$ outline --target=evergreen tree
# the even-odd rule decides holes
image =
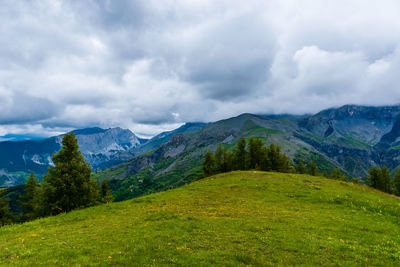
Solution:
[[[374,168],[369,169],[369,176],[366,178],[367,184],[374,188],[378,188],[378,184],[380,183],[380,171],[378,167],[376,166],[372,167]]]
[[[257,138],[251,137],[249,141],[248,164],[248,168],[251,169],[260,169],[264,154],[263,151],[264,143],[261,139]]]
[[[400,196],[400,168],[396,173],[393,180],[394,193],[395,195]]]
[[[270,145],[266,150],[266,160],[263,165],[263,170],[270,171],[275,171],[278,165],[279,157],[277,149],[278,149],[274,144],[270,144]]]
[[[276,150],[278,155],[278,159],[276,168],[274,169],[275,171],[287,173],[288,172],[293,172],[293,166],[291,165],[289,157],[285,154],[280,152],[280,146],[278,145]]]
[[[237,170],[246,170],[246,142],[245,138],[242,138],[238,141],[237,146],[234,152],[233,158],[234,162],[233,164],[233,168]]]
[[[330,175],[330,178],[340,180],[344,180],[344,178],[341,173],[340,168],[336,168],[334,169],[333,169]]]
[[[13,217],[9,210],[8,201],[2,198],[5,191],[0,194],[0,226],[1,226],[12,223],[13,219]]]
[[[44,214],[57,214],[63,212],[68,212],[74,209],[96,205],[99,193],[96,181],[91,178],[91,167],[84,159],[82,154],[79,150],[78,142],[73,132],[71,132],[64,135],[62,142],[62,148],[58,153],[53,155],[52,159],[55,165],[54,167],[49,167],[49,171],[44,180],[43,187],[43,204],[45,209]]]
[[[25,185],[25,194],[22,198],[21,204],[24,209],[24,211],[26,219],[31,220],[35,218],[36,217],[36,213],[38,209],[38,190],[39,190],[38,186],[38,182],[34,175],[33,171],[28,178],[27,182]]]
[[[315,161],[314,160],[310,163],[309,168],[309,174],[313,176],[317,176],[319,173],[317,165]]]
[[[224,148],[223,148],[221,144],[219,144],[215,152],[214,157],[216,169],[216,172],[219,173],[225,172],[225,165],[224,154],[226,153]]]
[[[112,192],[106,180],[104,179],[101,184],[101,202],[106,203],[114,202],[113,201],[113,197]]]
[[[215,162],[213,154],[209,151],[208,151],[205,156],[202,167],[204,175],[207,176],[209,176],[215,174],[216,169],[215,166]]]
[[[225,149],[224,148],[223,160],[224,164],[223,165],[224,172],[228,172],[233,170],[233,154]]]
[[[380,173],[380,185],[378,189],[379,189],[384,192],[391,193],[392,191],[392,183],[389,170],[387,170],[389,169],[385,166],[381,168]]]
[[[301,174],[305,174],[307,171],[307,170],[305,166],[302,161],[299,161],[295,168],[297,173]]]

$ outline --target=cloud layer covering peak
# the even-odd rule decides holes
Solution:
[[[0,136],[9,133],[38,133],[49,135],[76,128],[93,126],[108,127],[124,127],[144,136],[174,128],[186,121],[214,121],[246,112],[257,113],[312,113],[322,109],[345,104],[388,105],[400,103],[400,2],[396,0],[350,1],[339,0],[315,1],[278,0],[220,1],[196,0],[96,1],[92,0],[70,1],[55,0],[19,1],[3,0],[0,12]]]

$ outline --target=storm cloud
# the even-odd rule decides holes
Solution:
[[[161,1],[96,1],[92,0],[72,1],[52,0],[20,1],[2,0],[0,14],[0,135],[11,133],[17,134],[30,132],[51,135],[76,128],[93,126],[108,127],[118,126],[128,128],[142,136],[150,136],[162,131],[174,128],[187,121],[214,121],[247,112],[258,113],[312,113],[322,109],[346,104],[385,105],[400,104],[400,4],[397,0],[363,1],[329,0],[325,1],[297,0],[201,1],[169,0]]]

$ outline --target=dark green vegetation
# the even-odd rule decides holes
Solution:
[[[0,228],[0,266],[7,266],[96,265],[138,265],[143,266],[169,264],[186,265],[271,265],[290,266],[294,265],[311,266],[396,266],[400,260],[400,201],[394,197],[368,187],[340,181],[305,175],[248,171],[216,175],[180,188],[127,201],[103,205],[17,225]]]
[[[209,151],[207,153],[203,161],[202,169],[205,176],[237,170],[257,170],[283,172],[294,172],[294,169],[290,162],[290,159],[284,154],[280,152],[280,147],[273,144],[267,147],[262,139],[251,137],[247,147],[245,138],[241,138],[238,142],[235,149],[231,152],[219,145],[213,156],[213,154]]]
[[[91,176],[91,170],[90,166],[84,159],[82,154],[79,150],[78,142],[73,132],[64,135],[62,142],[62,146],[59,152],[53,155],[52,159],[55,164],[55,167],[49,167],[48,173],[45,177],[43,182],[39,184],[33,173],[30,175],[26,184],[22,189],[23,193],[18,190],[19,198],[13,201],[13,206],[18,205],[18,215],[13,217],[18,221],[26,221],[41,217],[63,213],[78,209],[96,205],[100,202],[108,203],[113,201],[113,197],[110,189],[105,179],[102,183],[99,191],[98,184]],[[0,225],[10,223],[8,205],[3,198],[0,203],[0,220]]]
[[[62,142],[62,148],[58,153],[53,155],[52,159],[56,166],[49,168],[49,172],[45,177],[39,192],[35,194],[40,197],[38,207],[40,216],[44,216],[52,214],[56,214],[64,212],[68,212],[75,209],[96,205],[99,197],[98,185],[91,177],[91,170],[90,166],[84,159],[82,154],[79,150],[78,142],[73,132],[64,135]]]
[[[398,196],[400,196],[400,169],[396,172],[393,178],[392,178],[388,169],[386,166],[379,168],[375,166],[369,170],[369,175],[366,179],[366,183],[370,186],[377,189],[387,193],[393,193]]]

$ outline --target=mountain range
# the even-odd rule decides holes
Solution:
[[[91,165],[93,171],[104,169],[108,167],[122,163],[141,153],[151,150],[170,139],[175,133],[189,133],[197,131],[206,125],[205,123],[187,123],[182,126],[172,131],[164,132],[150,139],[143,139],[138,137],[128,129],[115,128],[103,129],[97,127],[75,130],[74,133],[76,135],[80,149],[85,158]],[[39,140],[11,141],[6,141],[0,142],[0,187],[6,187],[23,184],[30,172],[34,172],[38,177],[47,172],[49,166],[53,165],[51,158],[52,154],[57,153],[61,146],[62,135]]]
[[[252,136],[262,138],[268,143],[275,143],[281,145],[283,151],[291,157],[294,163],[316,161],[321,172],[328,172],[337,167],[350,177],[366,177],[369,168],[375,165],[381,166],[386,165],[392,172],[396,171],[400,163],[400,106],[366,107],[368,106],[346,105],[341,107],[328,109],[312,115],[265,115],[245,114],[212,123],[187,123],[175,130],[162,133],[148,140],[139,138],[129,130],[118,128],[107,129],[91,128],[75,131],[82,153],[91,164],[96,178],[100,180],[107,178],[120,200],[148,192],[163,190],[181,185],[191,181],[201,172],[201,160],[208,150],[214,151],[221,142],[228,150],[233,148],[238,139]],[[11,142],[0,142],[0,186],[9,186],[23,183],[28,172],[45,173],[51,164],[51,155],[59,150],[62,135],[42,140]]]
[[[194,180],[201,171],[201,161],[207,151],[215,151],[218,144],[222,144],[228,149],[232,149],[237,141],[243,137],[248,138],[252,136],[264,139],[267,144],[272,143],[279,144],[284,152],[290,156],[294,163],[316,161],[321,172],[329,172],[338,167],[348,176],[363,178],[368,174],[368,169],[375,165],[381,166],[386,165],[392,172],[396,171],[400,163],[400,106],[370,107],[351,105],[346,105],[339,108],[328,109],[313,115],[298,116],[290,115],[262,115],[246,114],[209,124],[197,132],[189,134],[179,133],[175,135],[167,142],[145,154],[139,155],[124,163],[96,173],[97,180],[108,179],[118,199],[124,199],[155,191],[159,191],[179,186]]]

